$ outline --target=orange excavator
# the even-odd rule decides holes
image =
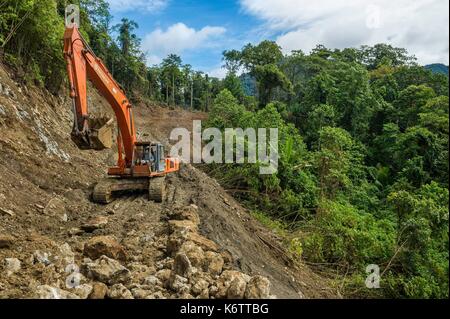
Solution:
[[[71,135],[72,139],[80,149],[91,149],[100,150],[111,147],[113,138],[112,120],[106,121],[88,117],[87,82],[88,78],[113,109],[117,121],[118,131],[117,136],[118,158],[117,165],[108,169],[109,178],[106,178],[95,185],[92,198],[97,203],[108,203],[113,201],[115,193],[148,190],[149,199],[158,202],[163,202],[165,193],[165,174],[178,171],[180,166],[178,158],[165,158],[163,144],[137,141],[132,109],[132,105],[119,85],[112,76],[101,59],[97,57],[79,32],[75,6],[70,6],[66,11],[66,28],[64,36],[64,51],[70,87],[70,95],[72,99],[74,119],[73,129]]]

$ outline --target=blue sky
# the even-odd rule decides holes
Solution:
[[[257,43],[264,39],[276,40],[286,54],[297,48],[308,52],[319,43],[331,48],[340,48],[385,42],[407,49],[418,58],[419,63],[424,64],[439,62],[448,64],[449,49],[448,12],[449,2],[445,0],[315,0],[172,0],[108,0],[116,24],[124,16],[139,23],[138,35],[142,38],[142,49],[147,53],[149,65],[160,62],[168,53],[180,54],[184,62],[211,75],[222,77],[225,72],[221,67],[222,51],[226,49],[239,49],[248,42]]]

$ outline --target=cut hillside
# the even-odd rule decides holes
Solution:
[[[94,204],[89,197],[96,182],[105,176],[106,166],[114,164],[117,150],[93,151],[80,151],[71,140],[72,115],[67,94],[56,96],[42,89],[17,83],[6,68],[0,65],[0,298],[103,298],[209,298],[240,297],[317,298],[337,297],[326,281],[303,265],[295,263],[288,257],[275,234],[260,224],[212,179],[191,165],[183,165],[180,172],[168,177],[168,199],[160,204],[148,201],[145,194],[133,194],[120,198],[108,205]],[[151,106],[139,106],[135,110],[139,139],[158,140],[168,145],[169,132],[175,127],[191,128],[193,119],[205,119],[206,114]],[[92,89],[88,100],[93,114],[111,114],[109,108],[98,94]],[[68,280],[81,271],[78,288],[68,288]],[[271,283],[270,293],[266,288],[266,277]]]

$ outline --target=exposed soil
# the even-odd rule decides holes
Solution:
[[[275,234],[261,225],[213,179],[191,165],[183,164],[180,172],[167,177],[168,189],[167,200],[160,204],[148,201],[145,194],[129,194],[107,205],[97,205],[90,198],[93,187],[98,180],[105,177],[106,167],[115,163],[116,150],[92,151],[80,151],[70,139],[72,120],[69,99],[65,96],[54,96],[44,90],[18,85],[0,64],[0,298],[22,298],[49,297],[42,290],[48,286],[57,289],[59,297],[88,297],[77,290],[66,292],[64,285],[68,275],[65,262],[69,256],[79,268],[87,267],[96,261],[87,259],[85,244],[95,236],[112,235],[126,253],[126,261],[119,260],[130,272],[131,280],[109,284],[107,296],[125,298],[130,290],[133,297],[166,298],[214,297],[211,286],[220,286],[220,273],[215,277],[204,272],[210,283],[210,294],[195,292],[193,279],[189,276],[190,291],[178,287],[173,278],[156,290],[143,283],[143,278],[164,273],[164,269],[173,269],[177,263],[176,254],[169,247],[174,232],[168,224],[174,211],[191,207],[201,217],[197,233],[218,244],[217,252],[226,260],[222,270],[236,270],[246,274],[246,281],[261,275],[268,278],[271,284],[270,297],[282,298],[332,298],[337,296],[326,281],[305,266],[294,262],[288,257]],[[170,131],[175,127],[192,128],[192,119],[205,120],[207,114],[152,106],[141,106],[134,109],[139,139],[158,141],[167,144]],[[102,98],[92,90],[89,99],[93,113],[113,115]],[[99,281],[85,273],[84,281],[88,290]],[[214,248],[208,248],[211,243],[206,242],[205,254]],[[19,268],[14,263],[16,258],[20,263]]]

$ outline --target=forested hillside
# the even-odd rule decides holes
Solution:
[[[449,263],[448,258],[448,176],[449,98],[448,77],[419,66],[412,55],[403,49],[384,44],[339,50],[331,50],[319,45],[310,53],[294,51],[286,55],[275,42],[267,41],[224,52],[224,64],[228,72],[224,80],[213,78],[184,64],[178,55],[170,55],[159,65],[147,67],[145,53],[140,50],[140,40],[135,34],[137,23],[126,19],[113,26],[107,3],[103,0],[74,1],[81,6],[81,29],[85,38],[135,102],[157,101],[165,104],[209,112],[208,125],[224,129],[229,127],[278,128],[280,157],[278,173],[269,176],[259,175],[259,164],[214,164],[202,167],[262,221],[283,237],[293,256],[313,266],[324,274],[336,279],[336,285],[345,297],[391,297],[448,298]],[[0,61],[16,71],[17,82],[38,84],[56,95],[64,90],[66,73],[62,52],[65,0],[7,0],[0,3]],[[381,289],[365,289],[366,267],[371,264],[379,265],[381,272]]]
[[[444,74],[448,76],[449,74],[449,67],[446,65],[437,63],[435,64],[426,65],[425,68],[430,70],[435,73],[439,73]]]

